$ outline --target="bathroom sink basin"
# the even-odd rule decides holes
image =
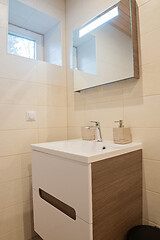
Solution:
[[[77,139],[73,140],[71,140],[52,142],[36,144],[32,144],[31,146],[32,150],[34,150],[45,153],[62,157],[86,163],[90,163],[109,158],[124,154],[141,149],[142,149],[142,144],[133,142],[133,143],[123,145],[115,144],[111,141],[105,141],[101,142],[93,141],[88,141]]]

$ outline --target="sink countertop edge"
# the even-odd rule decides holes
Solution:
[[[80,162],[87,164],[91,164],[91,163],[114,157],[121,155],[127,154],[127,153],[139,150],[143,149],[142,148],[142,143],[139,143],[133,142],[135,145],[132,146],[128,144],[124,145],[123,144],[123,149],[115,149],[112,151],[110,151],[98,154],[91,156],[86,156],[72,153],[58,150],[52,149],[46,147],[42,147],[43,143],[41,144],[31,144],[31,148],[33,151],[37,151],[43,153],[50,154],[48,155],[53,155],[64,158]]]

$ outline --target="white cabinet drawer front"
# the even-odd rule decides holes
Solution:
[[[92,224],[89,224],[85,222],[77,217],[75,221],[45,201],[40,197],[38,192],[35,190],[33,190],[34,213],[34,227],[36,232],[45,240],[92,240]]]
[[[38,191],[41,189],[63,202],[75,209],[77,216],[81,218],[88,223],[92,223],[92,211],[91,174],[91,165],[82,163],[67,159],[35,151],[32,151],[32,168],[33,184],[33,188]]]

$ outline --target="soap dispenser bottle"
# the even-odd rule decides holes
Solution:
[[[117,127],[119,128],[113,128],[113,137],[114,143],[119,144],[125,144],[130,143],[132,142],[132,138],[130,128],[125,128],[123,124],[123,120],[118,120],[120,121],[115,121],[116,124],[117,122],[119,126]]]

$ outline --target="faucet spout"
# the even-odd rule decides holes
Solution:
[[[100,123],[97,121],[92,121],[90,122],[95,123],[95,127],[94,128],[96,129],[97,135],[97,141],[99,142],[103,142],[101,130]]]

